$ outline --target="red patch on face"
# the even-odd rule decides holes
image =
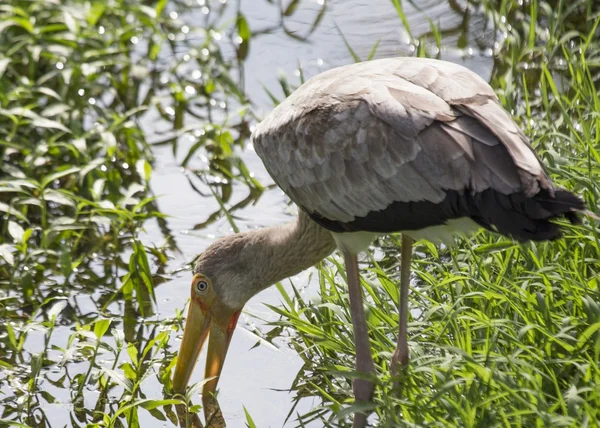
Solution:
[[[241,313],[241,309],[237,311],[233,313],[233,315],[228,326],[227,334],[230,338],[232,334],[234,329],[235,329],[237,322]]]
[[[204,313],[208,312],[209,307],[205,304],[203,300],[195,296],[192,297],[192,298],[195,304],[197,304],[201,309]]]

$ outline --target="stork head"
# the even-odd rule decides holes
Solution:
[[[214,242],[199,258],[194,268],[191,286],[191,301],[173,380],[174,391],[184,393],[204,343],[209,335],[205,379],[212,378],[203,385],[203,400],[209,399],[215,391],[233,333],[239,316],[246,302],[259,291],[255,273],[249,260],[248,254],[251,250],[243,238],[238,235],[233,235]]]
[[[209,400],[215,391],[228,348],[240,313],[249,299],[270,285],[310,267],[331,253],[336,246],[331,234],[318,226],[301,213],[296,221],[283,226],[250,231],[221,238],[208,247],[198,259],[194,269],[191,287],[191,298],[186,325],[173,380],[173,387],[176,392],[184,393],[203,345],[209,335],[205,378],[212,378],[203,385],[203,401]]]
[[[173,381],[173,387],[176,392],[184,392],[192,373],[199,355],[208,335],[210,335],[205,373],[205,379],[212,378],[203,385],[203,396],[208,396],[215,392],[218,381],[226,355],[241,309],[235,309],[228,306],[220,299],[214,283],[209,277],[202,274],[195,274],[192,282],[191,299],[183,338],[178,356],[177,364]]]

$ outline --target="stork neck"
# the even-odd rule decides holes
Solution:
[[[256,244],[263,247],[254,254],[261,254],[264,260],[254,264],[257,270],[255,274],[257,279],[256,283],[261,284],[262,289],[300,272],[314,265],[335,251],[336,245],[331,233],[314,222],[301,209],[296,221],[285,225],[258,230]]]

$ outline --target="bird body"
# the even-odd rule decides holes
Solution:
[[[207,361],[203,391],[205,398],[214,392],[239,313],[250,298],[268,286],[309,267],[331,253],[337,246],[344,255],[356,351],[356,369],[363,374],[374,373],[356,255],[367,248],[378,234],[402,232],[402,252],[399,309],[400,314],[398,344],[392,359],[392,371],[408,363],[407,320],[412,238],[451,241],[453,234],[473,231],[482,227],[521,241],[556,239],[562,231],[553,220],[564,216],[574,224],[585,208],[582,200],[571,192],[555,188],[527,139],[502,106],[489,84],[463,66],[436,60],[412,58],[394,58],[361,63],[329,70],[307,81],[277,107],[258,125],[253,135],[254,147],[274,181],[299,207],[298,219],[291,224],[228,236],[216,241],[199,257],[194,270],[190,308],[173,382],[175,390],[184,391],[205,338],[210,331]],[[370,401],[375,386],[365,375],[353,380],[356,401]],[[365,427],[367,415],[355,413],[354,427]]]
[[[255,149],[278,186],[315,221],[334,233],[365,231],[377,233],[406,232],[420,238],[448,240],[449,231],[478,229],[467,218],[481,226],[521,240],[553,239],[559,235],[559,228],[549,219],[584,208],[581,200],[567,192],[555,190],[527,139],[501,105],[491,87],[477,75],[462,66],[442,61],[418,58],[392,58],[350,65],[325,72],[309,80],[278,106],[257,127],[253,135]],[[338,243],[348,238],[336,236]]]

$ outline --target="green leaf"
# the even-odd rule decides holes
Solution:
[[[90,26],[95,26],[98,21],[104,13],[106,6],[106,4],[102,2],[94,2],[91,7],[86,18],[87,21]]]
[[[83,180],[89,172],[93,171],[99,167],[105,162],[105,158],[98,158],[89,162],[86,166],[81,169],[79,174],[80,178],[80,182],[83,182]]]
[[[335,26],[343,41],[348,51],[348,52],[356,63],[361,62],[361,60],[347,40],[339,27],[338,27],[336,23]]]
[[[141,11],[149,17],[149,18],[154,19],[157,17],[157,12],[155,7],[154,9],[148,6],[144,5],[138,5],[140,11]]]
[[[47,391],[40,391],[40,393],[45,400],[50,404],[54,404],[56,402],[56,398],[51,394]]]
[[[13,208],[2,202],[0,202],[0,211],[4,212],[8,214],[12,215],[20,220],[25,221],[23,222],[29,223],[29,222],[25,216],[18,211]]]
[[[41,182],[41,187],[44,188],[51,183],[61,178],[74,173],[78,172],[82,169],[78,167],[72,167],[48,175],[43,178]]]
[[[0,61],[0,79],[1,79],[11,61],[11,59],[9,58],[1,58]]]
[[[24,235],[24,229],[17,223],[13,221],[9,221],[8,226],[8,231],[11,236],[14,240],[15,242],[20,243],[23,241]]]
[[[0,33],[4,31],[4,29],[10,26],[17,26],[22,28],[31,34],[35,34],[35,30],[33,26],[30,21],[24,18],[14,17],[5,20],[5,21],[0,22]]]
[[[65,10],[63,10],[63,14],[64,22],[67,27],[71,33],[76,34],[79,32],[79,25],[77,21],[69,11]]]
[[[23,243],[27,243],[29,239],[33,233],[33,229],[29,228],[30,229],[25,230],[22,241]]]
[[[57,204],[66,206],[75,207],[76,205],[75,200],[69,198],[66,193],[50,189],[46,189],[44,192],[44,199],[47,201],[51,201]]]
[[[137,240],[134,244],[134,254],[131,256],[135,256],[136,260],[137,272],[141,277],[144,284],[149,294],[152,298],[152,299],[156,304],[156,299],[152,279],[152,275],[148,261],[146,252],[144,247],[142,243]]]
[[[114,382],[125,389],[128,392],[132,392],[133,388],[133,382],[125,377],[121,374],[111,369],[105,368],[101,368],[102,373],[103,372]],[[119,412],[114,416],[116,417]]]
[[[124,344],[125,340],[125,335],[123,330],[114,328],[111,331],[111,332],[115,341],[117,348],[121,348]]]
[[[155,8],[157,18],[158,17],[160,17],[167,3],[167,0],[159,0],[156,5]]]
[[[594,334],[600,330],[600,322],[596,322],[598,323],[593,324],[586,328],[586,330],[580,335],[578,339],[578,343],[580,347],[584,346],[590,339]]]
[[[8,264],[13,265],[14,265],[14,257],[13,252],[15,251],[13,247],[11,245],[7,244],[0,244],[0,257],[2,257]]]
[[[36,127],[46,128],[53,129],[58,129],[65,132],[70,133],[72,132],[62,124],[56,121],[55,121],[41,117],[37,118],[32,120],[31,124]]]
[[[18,347],[16,337],[14,330],[14,329],[11,323],[6,323],[5,325],[7,333],[9,340],[9,345],[10,343],[12,349],[17,350],[18,350]]]
[[[480,255],[488,254],[492,253],[505,251],[508,249],[514,248],[519,245],[512,241],[502,241],[496,243],[490,244],[486,244],[477,246],[474,250],[475,254]]]
[[[69,105],[62,103],[56,103],[51,105],[44,109],[41,113],[41,115],[47,118],[47,117],[51,117],[60,115],[72,109]]]
[[[246,19],[243,14],[238,14],[237,19],[236,25],[238,34],[241,40],[237,50],[237,57],[239,61],[243,61],[247,57],[249,50],[249,45],[251,37],[251,31],[248,23]]]
[[[61,101],[63,99],[62,98],[55,90],[48,87],[40,86],[41,87],[36,87],[35,90],[36,91],[53,98],[57,100],[57,101]]]
[[[244,411],[248,428],[257,428],[257,427],[252,418],[250,414],[245,406],[243,406]]]
[[[31,425],[23,424],[13,421],[6,419],[0,419],[0,425],[12,428],[31,428]]]
[[[410,26],[406,15],[403,8],[401,0],[391,0],[391,1],[395,8],[398,16],[402,22],[403,25],[408,34],[412,37],[411,32]]]
[[[62,299],[58,301],[48,310],[47,314],[48,318],[53,322],[51,323],[55,323],[57,317],[64,309],[67,305],[67,300],[63,299]]]
[[[182,404],[181,400],[171,399],[167,399],[163,400],[144,400],[140,402],[139,401],[139,406],[147,410],[149,410],[168,405],[173,405]]]
[[[131,343],[127,345],[127,352],[134,366],[137,367],[139,363],[138,360],[138,351],[135,345]]]
[[[152,171],[152,167],[148,161],[144,159],[141,159],[136,162],[136,171],[147,183],[150,179]]]
[[[379,46],[381,39],[380,37],[373,46],[367,58],[368,61],[372,60],[374,57]]]
[[[168,400],[162,400],[142,399],[134,402],[130,404],[120,407],[112,416],[111,420],[108,426],[114,426],[115,421],[123,414],[134,408],[139,407],[146,409],[146,404],[148,407],[148,409],[153,409],[160,406],[173,405],[179,405],[186,404],[181,400],[170,399]]]
[[[100,319],[102,320],[97,320],[94,325],[94,333],[97,339],[100,340],[108,330],[112,321],[109,319]]]
[[[126,362],[121,366],[121,370],[123,370],[124,376],[128,379],[134,382],[137,378],[137,374],[136,372],[130,363]]]
[[[285,16],[291,16],[295,11],[300,3],[300,1],[298,0],[292,0],[289,4],[285,10],[283,14]]]

